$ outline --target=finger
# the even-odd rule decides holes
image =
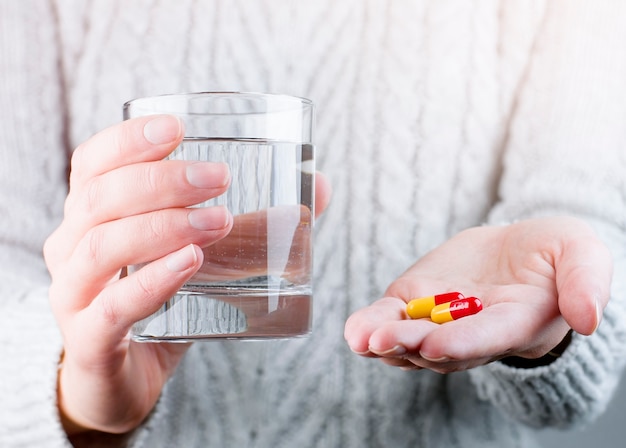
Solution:
[[[542,356],[560,340],[567,331],[567,327],[564,321],[537,304],[516,301],[496,303],[483,309],[480,313],[440,325],[437,329],[424,337],[419,352],[420,357],[433,362],[443,362],[466,361],[474,359],[491,359],[513,354],[530,358],[537,358]]]
[[[326,209],[329,203],[332,194],[332,190],[330,182],[324,174],[320,172],[315,172],[315,217],[317,217],[323,213]]]
[[[399,357],[419,353],[422,342],[427,335],[439,327],[439,326],[428,319],[391,321],[381,325],[373,331],[369,339],[369,351],[381,357]]]
[[[62,297],[64,302],[63,307],[74,311],[88,306],[94,296],[113,279],[123,266],[146,263],[160,258],[182,246],[193,243],[202,247],[211,244],[227,235],[232,225],[232,216],[224,207],[210,207],[193,209],[172,209],[135,216],[103,224],[90,230],[79,243],[70,261],[57,276],[54,283],[56,287],[54,296]],[[68,294],[63,294],[58,288],[63,288]]]
[[[473,354],[468,351],[462,352],[464,347],[450,347],[450,343],[458,345],[464,341],[462,337],[455,336],[444,338],[443,344],[448,352],[453,355],[430,355],[422,356],[422,343],[431,335],[443,329],[449,329],[450,322],[442,326],[434,323],[428,319],[420,319],[390,322],[382,326],[374,332],[370,338],[370,351],[380,357],[383,363],[405,369],[420,369],[424,368],[443,373],[448,373],[465,369],[485,363],[492,359],[491,355],[481,357],[479,353]]]
[[[379,358],[382,363],[392,367],[397,367],[403,370],[417,370],[421,369],[410,361],[410,360],[403,358]]]
[[[270,273],[279,273],[292,282],[298,283],[309,277],[310,259],[308,255],[311,250],[311,212],[309,208],[301,205],[285,205],[234,216],[232,229],[228,236],[204,249],[205,262],[195,278],[202,281],[215,281],[263,275]],[[288,253],[287,261],[284,256],[272,256],[272,253]]]
[[[491,358],[475,358],[459,361],[429,361],[416,355],[415,357],[408,357],[406,360],[412,364],[417,369],[426,369],[443,374],[447,374],[466,370],[486,364],[495,360]]]
[[[82,228],[87,228],[100,223],[133,215],[166,208],[191,206],[220,195],[228,188],[230,177],[228,165],[223,163],[168,161],[156,161],[136,164],[122,167],[93,178],[85,183],[84,187],[71,193],[66,204],[66,215],[79,215]],[[82,234],[81,228],[74,228],[74,233]]]
[[[611,280],[613,269],[611,255],[607,247],[594,237],[571,239],[565,247],[561,255],[556,261],[556,278],[559,300],[559,307],[561,314],[574,331],[586,335],[593,333],[601,321],[602,312],[609,300]]]
[[[378,300],[369,306],[359,310],[350,316],[346,322],[344,332],[344,337],[350,348],[355,353],[366,356],[371,355],[369,348],[370,337],[377,329],[391,321],[397,321],[406,319],[405,306],[405,302],[400,299],[392,297],[387,297]]]
[[[84,184],[82,188],[73,190],[66,201],[66,218],[58,229],[46,243],[45,252],[52,268],[61,260],[67,259],[74,249],[77,243],[90,228],[102,223],[133,215],[170,207],[182,207],[194,205],[224,193],[229,186],[230,176],[228,165],[221,163],[169,161],[157,161],[122,167],[91,179]]]
[[[84,336],[84,344],[90,347],[97,347],[92,350],[97,353],[117,344],[125,337],[134,323],[154,313],[179,290],[182,285],[195,273],[202,263],[202,252],[198,246],[189,245],[147,265],[136,272],[110,285],[96,298],[90,306],[80,313],[77,325],[81,328]]]
[[[140,162],[160,160],[169,154],[182,140],[184,133],[184,128],[181,120],[175,116],[167,115],[154,115],[128,120],[106,129],[98,133],[77,148],[72,155],[70,185],[80,184],[91,178],[119,167]]]

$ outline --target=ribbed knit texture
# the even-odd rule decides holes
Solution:
[[[572,425],[587,422],[604,409],[626,358],[626,150],[626,83],[626,57],[612,49],[626,41],[625,6],[621,1],[397,0],[182,0],[174,2],[151,0],[19,0],[0,3],[0,237],[0,447],[68,447],[55,410],[56,366],[62,343],[49,310],[41,245],[62,218],[67,162],[71,149],[99,130],[120,120],[122,102],[140,96],[183,91],[224,90],[264,91],[309,97],[317,104],[317,167],[331,178],[334,192],[330,208],[316,224],[314,334],[308,339],[266,342],[219,342],[196,344],[189,352],[148,421],[132,435],[132,447],[484,447],[533,447],[529,427]],[[563,357],[547,367],[519,370],[496,363],[467,372],[442,376],[428,371],[403,372],[350,353],[343,339],[343,326],[350,313],[381,296],[389,283],[419,257],[460,230],[471,226],[567,212],[588,219],[614,252],[617,261],[613,298],[599,331],[590,337],[576,336]]]

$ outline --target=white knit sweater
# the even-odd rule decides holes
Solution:
[[[192,347],[149,419],[128,441],[135,447],[533,447],[529,427],[564,426],[587,422],[604,409],[626,358],[626,53],[615,50],[626,41],[626,1],[471,0],[178,0],[174,3],[155,0],[0,0],[0,447],[68,447],[56,413],[56,367],[63,344],[47,303],[48,276],[41,255],[42,242],[61,221],[66,187],[66,168],[71,149],[97,131],[120,120],[122,102],[138,96],[182,91],[233,90],[274,92],[309,97],[317,104],[317,167],[330,177],[334,190],[332,204],[316,225],[314,333],[310,338],[284,341],[199,343]],[[613,296],[600,329],[591,337],[576,336],[562,357],[547,367],[522,370],[495,363],[467,372],[445,375],[425,371],[405,372],[351,354],[342,337],[346,316],[380,296],[391,281],[427,251],[465,227],[555,214],[570,214],[588,219],[615,253],[616,266]]]

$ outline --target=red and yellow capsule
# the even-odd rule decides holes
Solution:
[[[458,292],[451,292],[447,293],[413,299],[407,303],[406,311],[410,318],[415,319],[430,317],[432,309],[437,305],[443,304],[451,301],[463,299],[464,295]]]
[[[433,322],[440,324],[459,319],[468,316],[473,315],[481,311],[483,307],[481,300],[475,297],[466,298],[435,306],[431,311],[430,317]]]

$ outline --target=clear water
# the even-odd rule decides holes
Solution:
[[[133,339],[144,341],[175,340],[180,341],[219,338],[277,338],[301,336],[310,333],[312,292],[310,275],[312,256],[311,238],[314,197],[314,148],[310,145],[250,140],[209,140],[191,139],[186,141],[169,157],[174,159],[219,161],[229,163],[232,179],[230,189],[221,196],[197,206],[226,205],[234,215],[234,228],[227,237],[204,250],[205,261],[199,272],[170,300],[155,314],[137,323],[133,329]]]

